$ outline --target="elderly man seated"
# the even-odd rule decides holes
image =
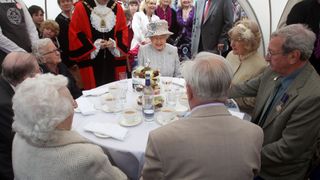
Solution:
[[[71,127],[73,118],[75,103],[67,87],[67,78],[61,75],[56,76],[52,74],[42,74],[26,80],[20,84],[13,98],[14,122],[12,126],[16,134],[14,138],[12,149],[12,161],[15,179],[18,180],[28,179],[33,180],[89,180],[123,180],[128,178],[116,167],[112,166],[108,158],[100,147],[90,142],[78,134],[77,132],[71,131]]]
[[[26,78],[31,77],[40,72],[39,66],[35,57],[29,53],[21,52],[10,52],[5,58],[2,64],[2,72],[0,78],[0,141],[0,179],[5,180],[10,180],[14,179],[12,165],[12,158],[11,153],[12,148],[12,143],[14,135],[11,128],[13,120],[12,99],[16,87]]]
[[[319,76],[308,60],[311,55],[316,37],[314,33],[300,24],[296,24],[287,26],[272,33],[268,48],[268,52],[265,59],[270,63],[270,67],[265,70],[261,75],[244,83],[232,86],[230,95],[233,97],[256,97],[256,105],[253,114],[252,121],[262,127],[265,135],[264,142],[261,154],[261,171],[257,179],[275,180],[298,180],[305,179],[309,168],[312,157],[315,151],[315,145],[320,129],[320,84],[320,80]]]
[[[253,179],[254,175],[260,170],[260,152],[263,140],[263,132],[258,126],[244,120],[239,119],[231,115],[224,105],[232,78],[231,68],[223,57],[207,52],[202,52],[196,56],[195,60],[187,62],[183,67],[182,73],[186,81],[188,99],[191,110],[190,115],[182,119],[150,132],[145,155],[145,162],[142,173],[142,178],[151,180],[156,179],[222,179],[226,180],[243,179]]]

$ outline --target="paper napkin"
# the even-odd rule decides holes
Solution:
[[[109,123],[103,122],[105,123],[95,122],[90,122],[84,126],[84,130],[87,131],[94,132],[102,134],[107,135],[118,140],[119,140],[123,141],[125,138],[128,131],[128,129],[124,128],[117,124]]]
[[[81,97],[83,96],[79,97],[80,98],[76,99],[77,105],[78,103],[78,108],[83,115],[87,115],[94,114],[96,111],[93,104],[85,97]]]

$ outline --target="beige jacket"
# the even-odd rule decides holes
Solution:
[[[142,173],[142,178],[146,180],[155,180],[160,179],[177,180],[181,179],[188,180],[211,179],[236,180],[234,179],[248,180],[252,180],[254,176],[260,169],[260,152],[263,141],[263,132],[259,127],[247,121],[239,119],[231,115],[224,106],[209,106],[207,107],[202,107],[193,111],[190,116],[152,131],[149,136],[145,157],[145,162]]]
[[[239,56],[233,54],[233,51],[229,52],[229,53],[226,58],[229,62],[231,65],[234,76],[232,80],[232,84],[237,84],[251,79],[255,77],[259,74],[267,67],[267,63],[263,57],[256,51],[251,53],[244,57],[242,61],[240,61]],[[251,115],[255,105],[255,98],[251,97],[243,97],[239,98],[234,98],[237,103],[241,111],[245,112]]]

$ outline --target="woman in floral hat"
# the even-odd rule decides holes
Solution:
[[[228,33],[230,38],[232,50],[227,56],[226,58],[231,64],[234,75],[232,83],[235,84],[248,80],[256,76],[262,72],[267,65],[266,61],[264,59],[257,51],[260,45],[261,39],[261,33],[258,26],[255,22],[250,20],[245,19],[237,22],[235,25]],[[242,111],[249,113],[251,113],[253,109],[255,103],[254,98],[239,98],[235,99],[239,106]]]
[[[146,37],[151,39],[151,43],[145,45],[140,47],[138,55],[138,62],[140,66],[149,65],[153,69],[160,70],[161,75],[164,76],[175,77],[180,76],[180,64],[178,55],[177,48],[167,43],[166,42],[169,36],[173,34],[172,32],[168,31],[168,25],[167,21],[163,20],[159,20],[154,22],[149,23],[147,27],[148,31],[146,34]]]

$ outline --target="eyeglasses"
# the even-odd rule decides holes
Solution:
[[[56,49],[55,49],[51,51],[47,52],[41,55],[44,55],[42,56],[47,55],[53,53],[57,53],[57,52],[61,53],[62,51],[58,48]]]
[[[269,50],[268,49],[266,56],[266,57],[271,58],[271,57],[276,55],[283,54],[283,52],[272,52]]]

